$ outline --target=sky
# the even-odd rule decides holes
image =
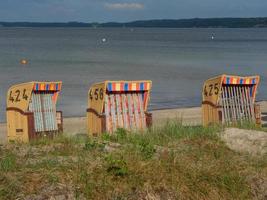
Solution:
[[[229,17],[267,17],[267,0],[0,0],[0,21],[20,21],[43,22],[66,22],[70,21],[91,22],[125,22],[137,20],[158,19],[179,19],[190,18]]]

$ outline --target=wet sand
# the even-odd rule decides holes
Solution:
[[[201,111],[201,107],[194,107],[190,108],[183,108],[173,109],[155,110],[150,112],[153,114],[153,124],[155,125],[159,125],[163,124],[168,120],[176,120],[181,122],[185,125],[201,125],[202,120]],[[76,117],[68,118],[69,117],[63,119],[64,133],[67,135],[73,135],[81,133],[86,133],[86,118],[84,117]],[[258,103],[262,106],[261,107],[263,123],[267,123],[267,101],[263,101]],[[5,143],[6,141],[6,124],[4,123],[0,123],[0,143]]]

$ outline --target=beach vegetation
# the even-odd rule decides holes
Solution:
[[[123,129],[118,130],[112,134],[105,133],[99,137],[90,137],[86,135],[69,137],[62,135],[57,136],[53,140],[44,138],[27,144],[11,144],[1,147],[0,156],[0,199],[36,199],[57,198],[61,197],[65,199],[250,199],[254,198],[263,199],[266,195],[266,188],[267,172],[267,155],[257,156],[252,156],[248,154],[233,151],[221,140],[220,135],[224,128],[220,126],[203,127],[199,126],[184,126],[180,123],[169,121],[162,127],[152,127],[147,130],[129,132]]]

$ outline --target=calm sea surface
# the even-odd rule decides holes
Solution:
[[[257,100],[267,99],[267,29],[132,29],[128,28],[116,29],[58,28],[0,28],[0,121],[5,121],[6,93],[9,87],[13,84],[35,80],[49,81],[54,80],[63,80],[63,89],[59,100],[58,109],[63,111],[65,116],[84,116],[87,105],[87,92],[91,84],[108,79],[120,80],[151,79],[153,83],[150,109],[190,106],[199,106],[201,102],[201,88],[204,80],[222,73],[246,75],[260,74],[262,78]],[[28,59],[30,64],[23,66],[19,63],[22,58]],[[104,37],[107,42],[102,42]]]

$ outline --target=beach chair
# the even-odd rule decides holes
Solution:
[[[202,117],[203,125],[206,126],[213,123],[230,125],[234,123],[238,123],[247,122],[252,123],[261,124],[260,109],[259,105],[256,105],[255,102],[257,90],[259,84],[260,76],[255,76],[245,77],[225,75],[222,75],[208,80],[204,83],[202,95],[203,102],[202,103]]]
[[[62,112],[60,111],[56,111],[56,104],[61,87],[62,83],[60,82],[29,82],[12,86],[8,91],[7,96],[7,131],[8,141],[12,141],[27,142],[40,136],[52,136],[55,134],[63,131]]]
[[[88,133],[92,135],[100,134],[104,132],[109,133],[115,132],[118,128],[122,128],[128,130],[142,130],[146,128],[152,124],[152,114],[148,113],[147,110],[152,85],[152,81],[104,81],[104,82],[95,84],[91,87],[88,93],[88,104],[87,115]]]

